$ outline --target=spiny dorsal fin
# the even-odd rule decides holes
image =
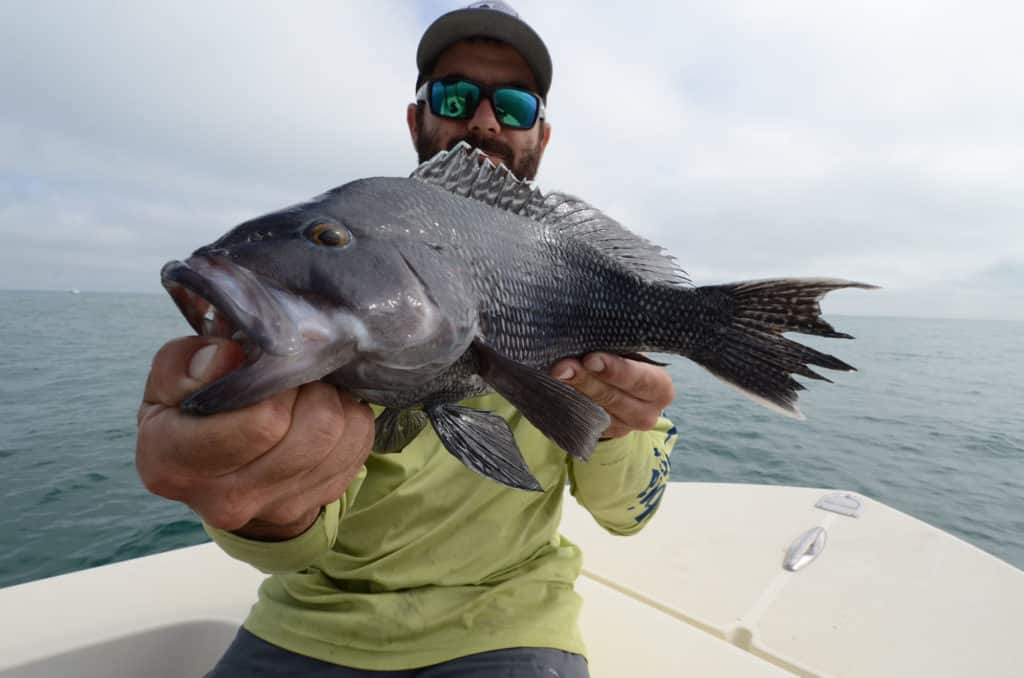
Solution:
[[[482,152],[465,142],[461,142],[450,151],[443,150],[421,165],[412,173],[411,177],[464,197],[470,198],[498,208],[521,215],[534,203],[543,200],[543,196],[531,183],[517,178],[511,171],[502,164],[497,166]]]
[[[547,226],[553,234],[585,243],[616,260],[646,281],[688,286],[690,281],[671,256],[665,254],[663,249],[636,235],[614,220],[579,198],[556,192],[545,195],[529,181],[519,179],[503,164],[496,166],[484,153],[465,142],[461,142],[450,151],[441,151],[414,171],[411,177],[442,189],[533,220]]]

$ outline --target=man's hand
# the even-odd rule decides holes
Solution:
[[[143,483],[152,493],[187,504],[209,524],[255,540],[284,540],[301,534],[315,522],[322,506],[341,497],[371,451],[374,431],[372,411],[332,387],[318,382],[282,392],[250,407],[203,418],[182,413],[179,403],[192,392],[243,365],[245,357],[239,344],[225,340],[191,336],[166,343],[154,358],[139,413],[136,464]]]
[[[655,426],[661,413],[674,399],[674,387],[668,372],[662,367],[636,361],[605,353],[590,353],[581,360],[567,359],[558,362],[551,369],[552,376],[569,384],[601,406],[611,416],[611,423],[603,434],[602,438],[617,438],[636,430],[649,430]]]

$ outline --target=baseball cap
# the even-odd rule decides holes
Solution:
[[[509,44],[522,55],[533,73],[542,97],[546,99],[552,78],[552,63],[548,50],[540,37],[518,14],[509,4],[500,0],[474,2],[466,7],[442,15],[429,26],[421,38],[416,56],[418,70],[417,89],[422,83],[442,52],[454,42],[473,37],[487,37]]]

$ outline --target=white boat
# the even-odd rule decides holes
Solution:
[[[847,493],[789,487],[672,482],[653,522],[640,535],[624,538],[607,534],[568,496],[562,531],[583,547],[586,563],[577,587],[585,601],[582,622],[593,678],[645,676],[761,676],[798,675],[858,677],[907,676],[1024,676],[1024,654],[1017,644],[1024,628],[1024,572],[948,534],[871,499]],[[207,544],[0,589],[0,678],[143,676],[153,678],[203,675],[219,657],[252,604],[262,574]]]

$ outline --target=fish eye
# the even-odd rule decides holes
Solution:
[[[322,246],[334,248],[343,248],[351,242],[352,237],[350,232],[342,226],[335,224],[321,222],[314,225],[307,231],[307,237],[313,242]]]

